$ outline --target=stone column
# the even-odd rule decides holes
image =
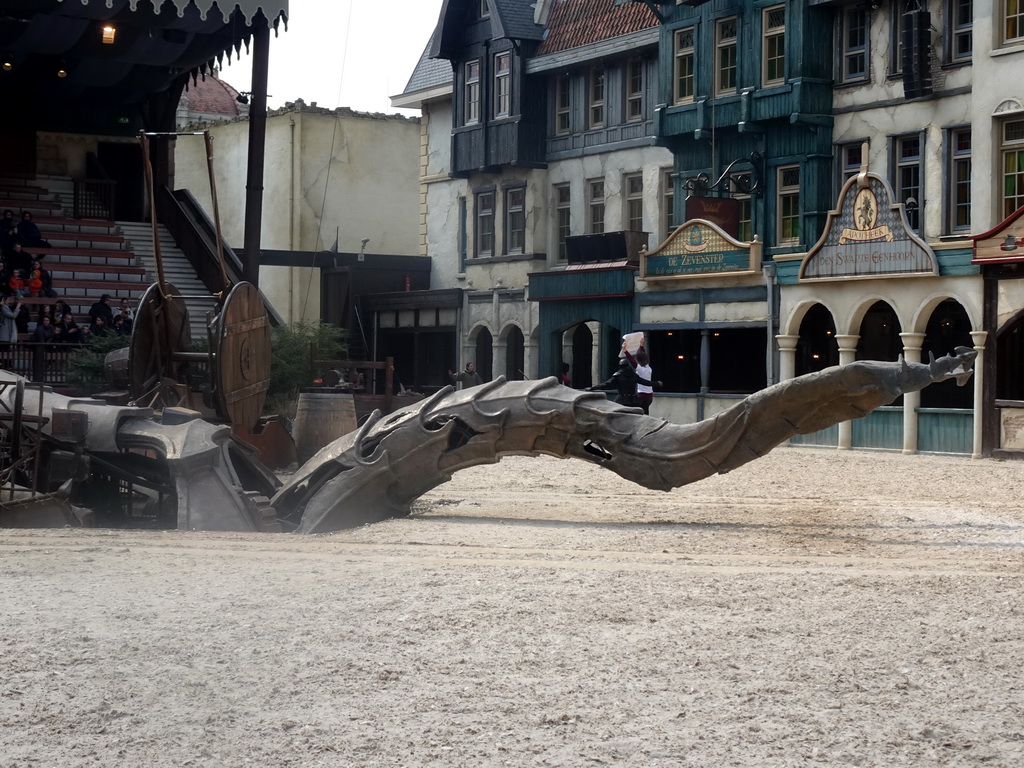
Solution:
[[[973,405],[973,437],[972,458],[977,459],[982,458],[984,398],[984,365],[985,345],[988,335],[986,331],[972,331],[971,336],[974,343],[974,348],[978,353],[974,366],[973,382],[974,386]]]
[[[837,334],[835,338],[839,347],[840,365],[847,365],[855,361],[857,344],[859,340],[859,334]],[[837,448],[841,450],[849,450],[852,446],[852,422],[848,420],[838,424],[838,433]]]
[[[776,340],[778,344],[780,354],[779,381],[784,381],[795,377],[796,350],[800,337],[797,335],[776,335]]]
[[[918,444],[918,427],[919,421],[917,411],[920,405],[920,391],[904,392],[903,417],[903,428],[904,432],[902,454],[913,454],[917,452]],[[905,332],[899,334],[903,342],[903,354],[907,363],[919,363],[922,359],[922,346],[926,334]]]

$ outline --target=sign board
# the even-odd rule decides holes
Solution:
[[[1024,206],[1012,213],[1003,221],[991,230],[973,237],[974,243],[973,264],[991,264],[1024,262],[1024,239],[1021,235],[1022,229],[1019,221],[1024,214]]]
[[[873,173],[863,172],[848,180],[841,191],[837,210],[830,211],[823,236],[808,253],[801,266],[800,280],[831,280],[916,275],[938,275],[938,262],[933,250],[909,228],[903,204],[892,204],[893,195],[887,180]]]
[[[685,198],[685,216],[687,220],[702,219],[716,224],[729,234],[735,237],[739,234],[740,214],[741,207],[739,200],[725,197],[701,197],[692,195]]]
[[[641,278],[645,279],[698,277],[723,273],[745,274],[759,272],[760,268],[762,245],[759,241],[744,243],[733,238],[712,222],[701,219],[688,221],[676,229],[657,250],[643,255],[641,262]]]

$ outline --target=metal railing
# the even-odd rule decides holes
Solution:
[[[80,346],[75,344],[20,342],[0,343],[0,367],[23,376],[32,382],[53,386],[60,386],[66,383],[70,354]]]
[[[111,180],[95,179],[75,179],[73,183],[74,190],[73,205],[73,217],[77,219],[95,219],[107,221],[112,219],[113,215],[116,191],[116,182]]]

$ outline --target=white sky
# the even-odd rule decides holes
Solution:
[[[288,29],[270,37],[268,106],[273,109],[300,98],[330,109],[343,106],[362,111],[413,114],[417,112],[391,108],[389,97],[402,92],[438,20],[442,0],[290,0]],[[221,74],[222,79],[240,91],[251,91],[251,58],[244,49],[241,61],[234,58]]]

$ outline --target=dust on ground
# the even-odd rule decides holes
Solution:
[[[1019,766],[1024,764],[1024,617],[1020,604],[1024,547],[1024,464],[964,458],[782,448],[749,466],[669,493],[652,492],[584,462],[516,457],[466,471],[420,499],[411,517],[326,536],[91,530],[0,530],[0,768],[96,766],[709,766]]]

